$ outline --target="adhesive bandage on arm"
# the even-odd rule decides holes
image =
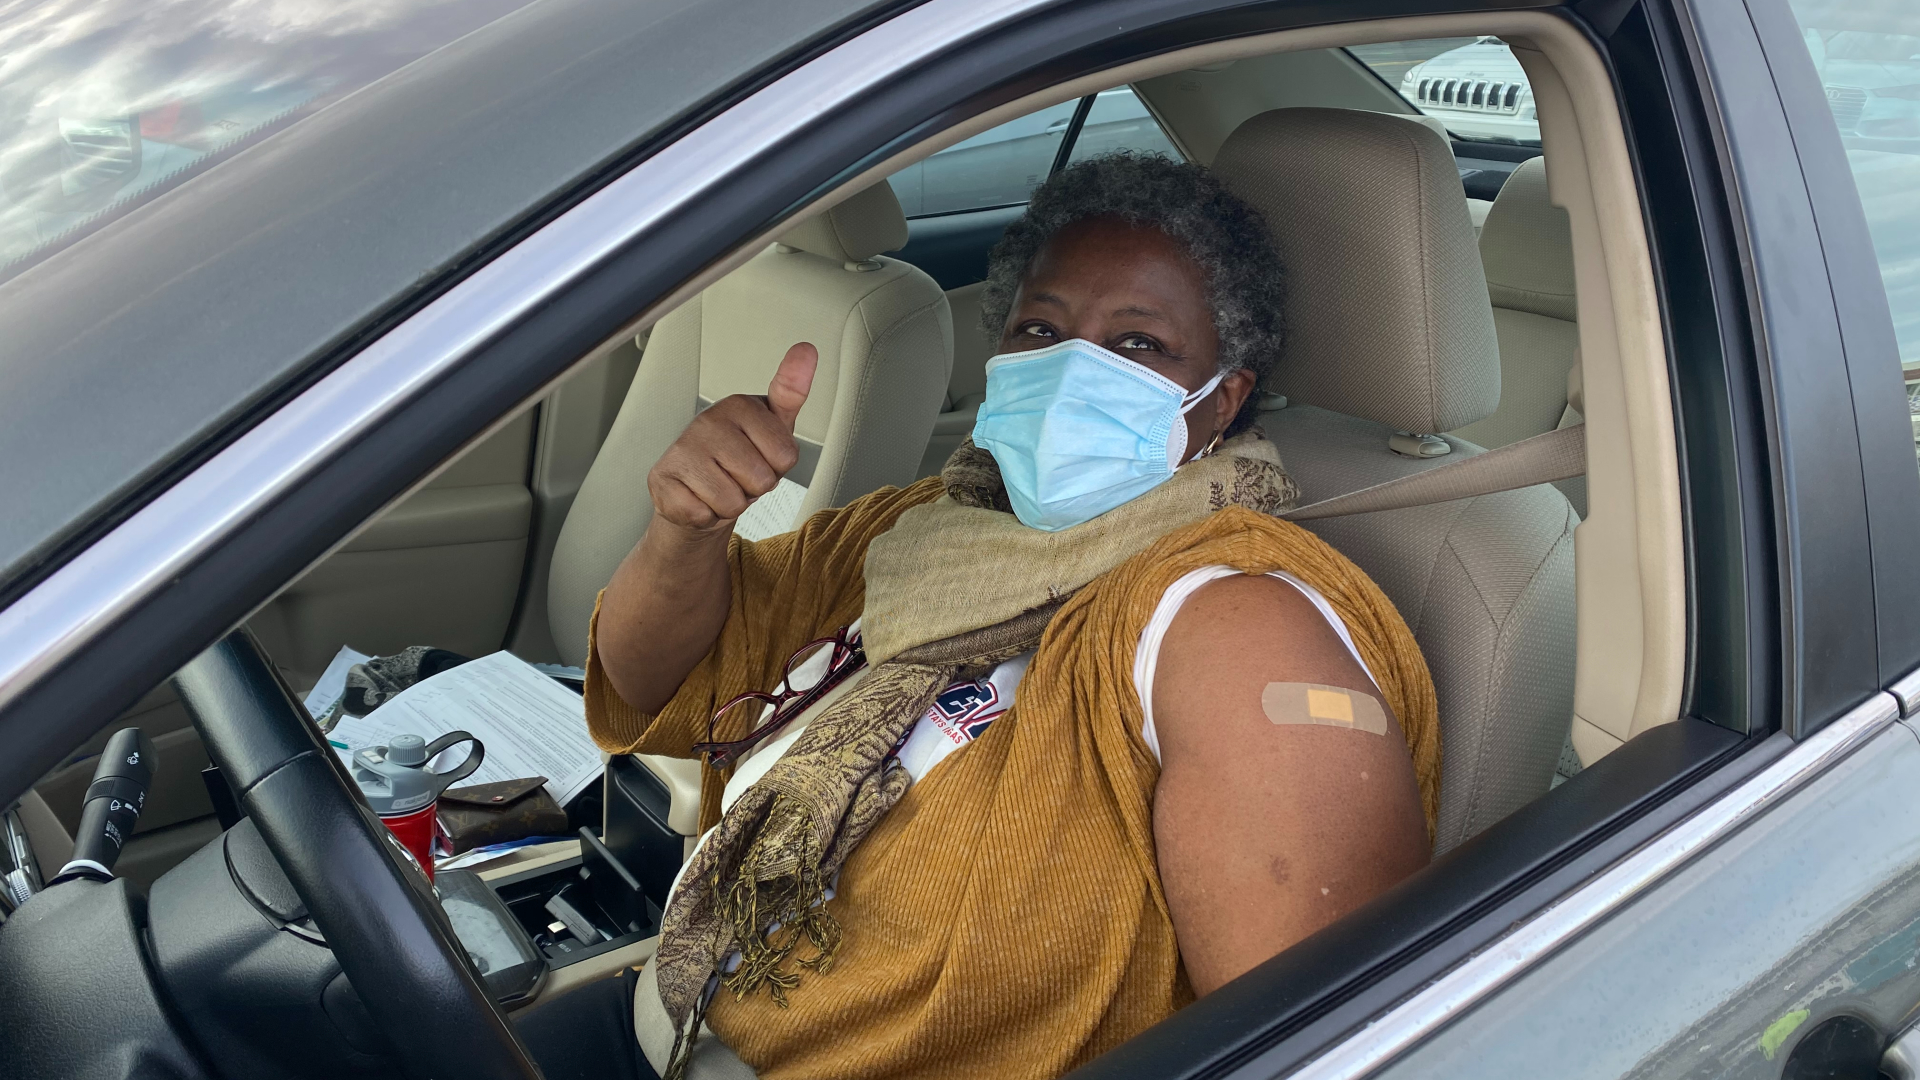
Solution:
[[[1263,711],[1269,720],[1276,725],[1301,724],[1345,728],[1385,735],[1389,729],[1385,712],[1379,701],[1367,694],[1331,685],[1285,682],[1269,682],[1260,696]]]

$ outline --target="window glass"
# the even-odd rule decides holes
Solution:
[[[908,218],[1023,203],[1050,172],[1078,102],[1070,101],[1016,119],[971,137],[894,174],[889,179]]]
[[[1165,155],[1176,160],[1184,160],[1157,121],[1130,87],[1122,86],[1097,95],[1072,148],[1070,162],[1122,149]]]
[[[116,216],[128,212],[246,147],[316,112],[354,90],[522,6],[527,0],[341,0],[319,5],[212,0],[186,6],[134,0],[45,0],[0,10],[0,241],[1,281]]]
[[[893,175],[889,179],[908,218],[1022,204],[1050,173],[1080,101],[1075,100],[1038,111],[969,138]],[[1073,161],[1111,151],[1124,149],[1163,154],[1178,160],[1183,158],[1131,88],[1120,87],[1097,94],[1070,153]]]
[[[1792,6],[1841,136],[1863,206],[1892,313],[1918,447],[1920,443],[1920,5],[1911,0],[1792,0]]]
[[[1540,140],[1533,97],[1524,70],[1504,43],[1489,35],[1475,39],[1456,38],[1415,40],[1354,47],[1348,51],[1423,113],[1441,120],[1456,138],[1537,146]]]

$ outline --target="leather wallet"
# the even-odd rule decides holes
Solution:
[[[439,824],[453,855],[482,846],[535,836],[565,836],[569,834],[567,815],[544,787],[546,777],[534,777],[449,789],[441,794],[438,806]]]

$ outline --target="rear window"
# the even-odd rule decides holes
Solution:
[[[529,0],[332,0],[323,4],[217,0],[183,5],[130,0],[45,0],[0,11],[0,250],[0,281],[10,277],[110,220],[140,206],[213,165],[400,67],[524,5]]]
[[[1541,142],[1533,97],[1525,72],[1506,44],[1491,36],[1476,38],[1425,39],[1354,47],[1348,51],[1420,111],[1441,121],[1457,139],[1537,147]]]

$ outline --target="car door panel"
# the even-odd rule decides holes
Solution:
[[[1376,1076],[1395,1079],[1551,1075],[1567,1078],[1778,1078],[1798,1038],[1830,1016],[1848,1012],[1872,1023],[1884,1037],[1898,1031],[1920,993],[1920,970],[1911,963],[1920,932],[1920,765],[1920,737],[1895,722],[1843,760],[1708,850],[1548,960],[1536,965]]]
[[[378,655],[425,643],[475,657],[494,651],[506,643],[524,578],[536,581],[512,646],[529,660],[556,660],[546,628],[544,578],[558,524],[620,405],[639,357],[631,343],[569,375],[543,402],[469,449],[425,486],[387,511],[336,552],[286,588],[248,621],[296,689],[309,687],[342,644]],[[98,754],[113,731],[136,725],[152,737],[161,763],[123,866],[152,865],[154,875],[204,841],[212,810],[200,774],[210,761],[169,684],[163,681],[35,786],[69,831],[77,827],[80,806]],[[553,525],[536,533],[536,517]]]
[[[416,644],[430,644],[475,656],[499,649],[506,636],[523,570],[534,501],[526,483],[535,418],[530,411],[472,448],[422,489],[389,510],[343,548],[303,575],[248,621],[296,687],[309,687],[342,644],[378,655]],[[137,725],[153,738],[161,763],[138,829],[143,834],[165,829],[212,813],[199,773],[209,762],[169,684],[163,683],[73,754],[36,787],[70,831],[77,826],[81,800],[92,776],[96,756],[113,730]]]
[[[1489,827],[1391,890],[1168,1019],[1135,1040],[1072,1074],[1073,1080],[1114,1080],[1142,1075],[1183,1078],[1232,1076],[1237,1080],[1286,1075],[1499,939],[1589,879],[1766,768],[1792,745],[1784,739],[1755,742],[1707,721],[1685,718],[1645,731],[1532,803]]]
[[[311,684],[342,644],[376,656],[425,643],[473,657],[497,650],[504,643],[521,579],[534,502],[527,485],[535,418],[530,410],[474,447],[422,489],[395,506],[342,549],[305,574],[249,621],[267,649],[297,688]]]

